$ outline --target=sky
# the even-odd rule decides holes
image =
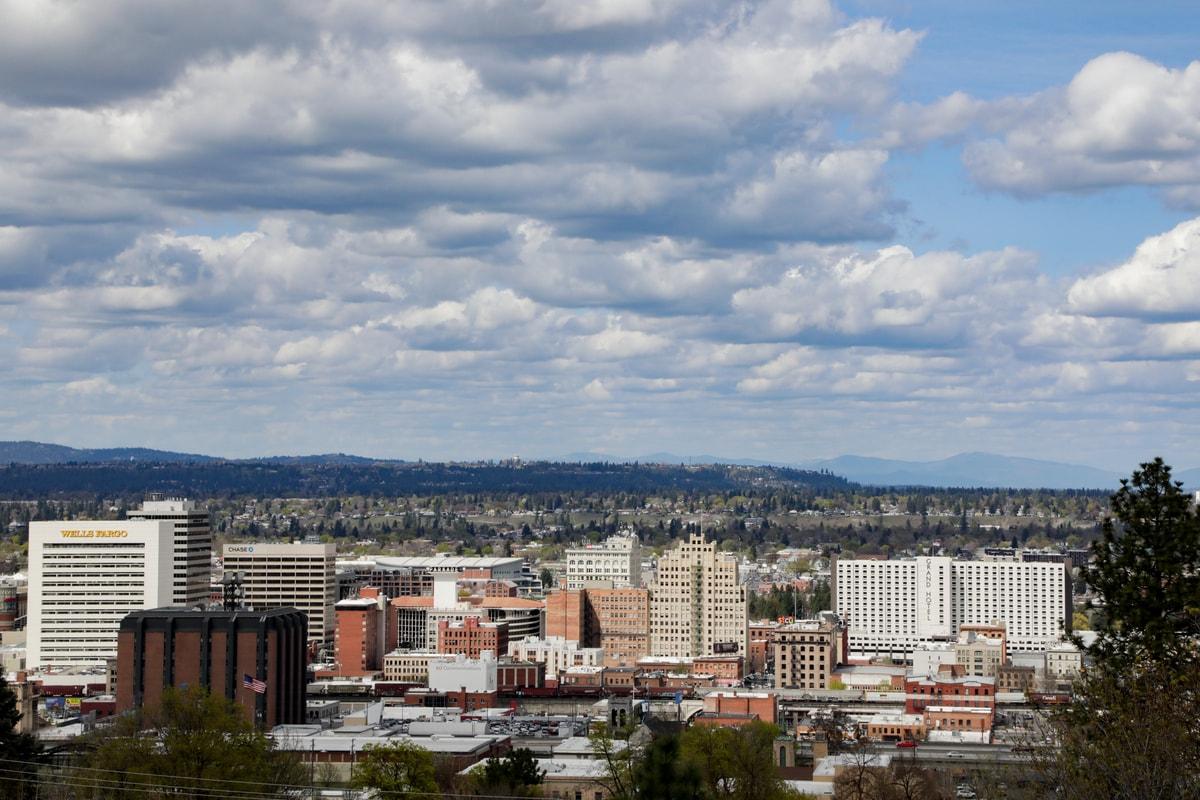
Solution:
[[[1200,10],[1194,3],[703,0],[383,0],[81,3],[0,0],[0,437],[91,447],[144,446],[235,457],[326,452],[425,460],[667,452],[795,462],[847,453],[922,460],[974,450],[1081,463],[1125,472],[1157,455],[1182,468],[1200,465],[1200,60],[1195,46]]]

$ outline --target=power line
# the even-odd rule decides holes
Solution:
[[[41,782],[40,776],[31,778],[29,771],[3,766],[7,764],[61,770],[75,780],[58,780],[57,784],[80,788],[120,788],[132,791],[160,791],[157,787],[126,783],[117,779],[70,775],[75,772],[103,773],[157,781],[183,780],[219,784],[235,784],[271,788],[272,792],[253,791],[201,786],[187,789],[199,796],[217,798],[259,798],[276,795],[285,791],[308,793],[320,787],[301,784],[291,784],[146,773],[90,767],[57,765],[33,761],[0,758],[0,775],[13,775],[10,779]],[[386,797],[433,797],[444,798],[450,796],[445,792],[427,792],[411,790],[385,790],[374,790]],[[482,800],[528,800],[520,796],[508,795],[485,795],[469,794],[471,798]]]

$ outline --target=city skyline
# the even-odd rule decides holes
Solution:
[[[0,354],[9,366],[0,380],[0,436],[89,447],[140,446],[241,457],[322,451],[425,460],[555,456],[579,450],[624,455],[663,451],[793,463],[847,453],[922,460],[979,450],[1127,471],[1155,455],[1188,469],[1200,437],[1200,133],[1200,62],[1190,60],[1200,11],[1178,2],[1145,14],[1118,4],[907,4],[896,1],[719,3],[414,3],[402,8],[362,1],[324,10],[289,4],[194,11],[133,3],[11,14],[0,39],[0,187]]]

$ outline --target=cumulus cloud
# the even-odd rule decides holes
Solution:
[[[1028,100],[1025,109],[998,137],[969,144],[963,157],[973,178],[983,186],[1027,195],[1128,185],[1143,185],[1166,188],[1178,202],[1191,202],[1200,179],[1200,61],[1178,70],[1165,67],[1133,53],[1117,52],[1102,55],[1088,62],[1065,87],[1052,89]]]
[[[161,10],[133,1],[111,12],[53,6],[55,24],[25,39],[18,24],[4,35],[38,44],[0,50],[42,76],[45,86],[13,81],[0,135],[8,157],[0,183],[14,183],[11,213],[45,224],[106,214],[157,222],[182,212],[351,213],[411,222],[439,208],[470,222],[461,244],[485,244],[499,213],[537,217],[585,235],[656,231],[694,238],[857,238],[885,236],[894,202],[877,174],[884,154],[849,150],[830,133],[829,122],[878,109],[920,36],[869,19],[846,24],[827,2],[772,0],[739,10],[661,2],[539,4],[463,2],[460,14],[510,18],[490,36],[454,31],[455,6],[414,5],[412,18],[376,7],[378,20],[368,27],[367,3],[346,3],[337,15],[303,3],[239,12],[196,25],[172,52],[145,42],[151,29],[166,25]],[[57,99],[54,62],[87,74],[97,87]],[[120,49],[146,73],[136,77],[115,58],[107,68],[90,69],[89,52]],[[633,26],[642,33],[603,48],[578,31]],[[545,51],[518,48],[502,31],[550,37]],[[183,9],[173,24],[185,25],[192,16]],[[89,48],[97,37],[107,37],[105,48]],[[771,214],[755,213],[768,201]],[[246,24],[257,13],[264,24]]]
[[[1195,221],[1145,242],[1125,265],[1066,284],[1043,275],[1034,255],[1016,248],[970,253],[887,244],[906,207],[889,186],[895,150],[984,133],[991,140],[967,146],[974,176],[986,185],[1026,193],[1152,180],[1185,205],[1194,194],[1194,67],[1173,71],[1127,56],[1096,60],[1068,86],[1031,97],[981,101],[959,91],[927,105],[894,101],[895,84],[922,36],[875,19],[850,19],[824,0],[775,0],[746,4],[668,0],[415,0],[402,6],[365,0],[211,5],[0,3],[0,148],[0,304],[4,312],[0,418],[13,435],[94,444],[140,443],[238,455],[334,449],[393,456],[462,457],[591,449],[638,453],[647,446],[692,451],[703,430],[706,450],[777,458],[864,448],[902,428],[912,441],[935,441],[949,423],[1005,449],[1009,429],[1045,437],[1049,425],[1166,417],[1200,382]]]
[[[1150,238],[1141,243],[1131,259],[1117,267],[1076,281],[1069,291],[1068,300],[1072,309],[1088,315],[1122,317],[1200,319],[1200,219],[1193,219],[1180,224],[1170,231]]]
[[[1016,317],[1026,315],[1030,299],[1044,288],[1034,269],[1032,255],[1014,250],[989,253],[967,258],[952,252],[935,252],[918,255],[899,245],[870,254],[852,253],[833,261],[817,261],[792,268],[775,284],[739,290],[733,297],[734,308],[744,317],[758,319],[772,336],[830,342],[885,342],[891,345],[964,346],[983,336],[991,336],[1004,326],[1003,308]]]

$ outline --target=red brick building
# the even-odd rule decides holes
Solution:
[[[905,680],[905,713],[921,713],[929,706],[975,708],[995,709],[995,679],[976,677],[953,677],[938,675],[927,677],[911,677]]]
[[[308,632],[307,617],[293,607],[260,611],[200,611],[176,608],[163,608],[133,612],[122,620],[118,636],[116,712],[158,704],[165,688],[201,685],[236,702],[254,724],[267,729],[282,724],[302,724],[305,720],[305,655]],[[261,694],[243,685],[244,675],[266,684]]]
[[[545,684],[545,663],[517,661],[503,661],[497,664],[497,691],[502,693],[511,692],[532,688],[542,688]]]
[[[336,622],[335,633],[335,676],[346,677],[373,675],[383,670],[383,657],[386,651],[386,637],[385,620],[388,604],[374,587],[364,587],[360,592],[360,597],[339,601],[335,607]]]
[[[777,698],[774,694],[763,692],[744,692],[740,693],[719,691],[704,695],[704,710],[693,719],[693,723],[729,727],[736,727],[756,720],[776,725],[778,718],[778,707]]]
[[[489,651],[496,657],[508,650],[508,627],[506,623],[495,623],[481,622],[478,617],[468,617],[458,624],[443,620],[438,623],[437,653],[460,654],[472,659],[478,659],[484,651]]]

